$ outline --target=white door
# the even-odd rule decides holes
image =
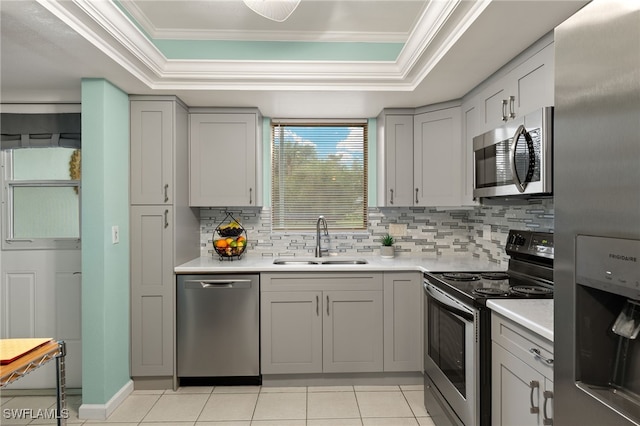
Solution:
[[[2,252],[1,265],[2,272],[0,318],[2,338],[40,337],[51,337],[58,340],[64,340],[66,344],[66,386],[70,388],[81,388],[81,258],[79,250],[17,250]],[[50,363],[15,382],[7,389],[48,388],[55,388],[55,363]]]
[[[81,264],[79,212],[80,206],[79,177],[69,171],[80,164],[72,163],[79,159],[79,154],[68,148],[26,148],[2,151],[2,251],[0,259],[0,338],[49,337],[66,342],[66,387],[81,388]],[[55,363],[49,363],[12,384],[9,389],[55,388]]]

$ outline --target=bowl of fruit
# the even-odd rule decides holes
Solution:
[[[246,231],[230,212],[227,212],[227,215],[217,227],[214,232],[217,236],[214,236],[213,245],[215,252],[219,255],[221,260],[224,258],[231,260],[235,257],[239,258],[245,251],[247,244]]]
[[[246,248],[246,237],[242,235],[239,236],[215,239],[213,243],[214,248],[217,254],[222,257],[228,257],[230,258],[235,256],[240,257],[243,253]]]

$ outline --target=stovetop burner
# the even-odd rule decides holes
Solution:
[[[510,230],[505,247],[506,252],[509,256],[508,269],[502,270],[491,268],[483,270],[458,270],[434,272],[425,274],[426,286],[430,284],[459,301],[479,307],[486,306],[488,300],[501,298],[519,299],[548,299],[553,298],[553,234],[545,232],[536,232],[524,230]]]
[[[510,289],[512,293],[519,295],[530,296],[541,296],[553,294],[553,290],[548,288],[536,286],[515,286]]]
[[[508,293],[503,290],[499,288],[487,287],[483,287],[481,288],[477,288],[472,290],[473,293],[482,296],[502,296],[508,294]]]
[[[509,275],[505,272],[484,272],[486,273],[481,273],[481,277],[484,279],[493,280],[504,280],[509,278]]]
[[[452,272],[453,273],[443,273],[442,275],[444,278],[456,281],[475,281],[480,279],[480,278],[477,274]]]
[[[475,271],[446,273],[446,272],[434,274],[434,278],[440,281],[442,289],[468,301],[485,306],[488,299],[505,298],[553,298],[553,287],[544,281],[507,271],[493,271],[489,272]]]

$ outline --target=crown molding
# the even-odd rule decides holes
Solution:
[[[202,60],[167,60],[137,25],[112,1],[69,0],[36,0],[43,6],[150,88],[168,90],[332,90],[410,91],[414,89],[491,1],[487,0],[476,2],[461,1],[451,2],[431,1],[424,10],[396,61],[383,62],[367,61],[262,61]]]
[[[410,36],[409,41],[405,47],[407,52],[416,52],[409,58],[405,58],[405,48],[400,54],[397,61],[401,64],[410,65],[412,67],[403,69],[405,77],[416,86],[429,74],[444,56],[455,44],[489,5],[494,0],[477,0],[475,1],[462,1],[452,2],[436,2],[430,3],[446,3],[451,7],[440,7],[438,15],[434,18],[442,25],[438,28],[430,31],[428,25],[417,25],[415,33]],[[430,22],[430,18],[427,17],[420,22]]]
[[[146,85],[150,87],[161,74],[164,57],[139,30],[131,31],[133,25],[115,6],[107,7],[112,2],[94,2],[79,0],[68,1],[62,0],[35,0],[42,6],[80,35]]]

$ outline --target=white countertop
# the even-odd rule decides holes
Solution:
[[[554,338],[554,303],[553,299],[491,299],[487,301],[487,306],[494,311],[519,324],[527,328],[533,332],[553,342]]]
[[[422,272],[495,271],[501,271],[506,269],[506,265],[501,265],[483,260],[472,258],[468,255],[432,257],[406,256],[397,256],[392,259],[384,259],[379,256],[359,256],[343,255],[324,257],[330,259],[362,259],[367,260],[367,264],[356,265],[352,264],[344,265],[274,265],[273,261],[280,257],[265,256],[249,253],[239,259],[221,261],[218,257],[209,256],[196,258],[174,268],[176,274],[238,273],[256,272],[276,272],[361,271],[418,271]],[[287,259],[299,259],[299,257],[281,257]]]
[[[431,272],[481,271],[485,272],[506,270],[505,266],[463,255],[459,256],[426,257],[414,256],[397,256],[392,259],[384,259],[379,256],[330,256],[322,259],[365,259],[368,264],[318,265],[297,264],[293,265],[274,265],[273,261],[279,256],[266,256],[255,254],[247,254],[240,259],[220,261],[218,257],[208,256],[199,257],[174,268],[176,274],[246,273],[275,272],[314,272],[323,271],[327,272],[346,271],[408,271]],[[488,307],[497,312],[549,340],[553,342],[553,299],[492,299],[487,302]],[[287,259],[307,259],[311,257],[281,257]]]

